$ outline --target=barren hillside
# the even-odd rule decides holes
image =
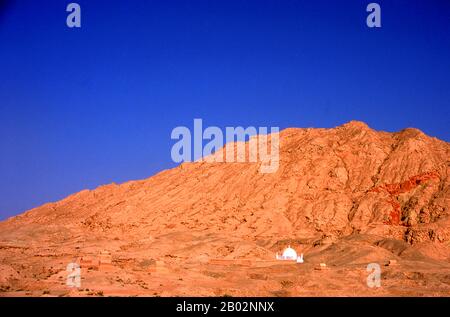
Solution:
[[[374,131],[362,122],[353,121],[333,129],[293,128],[280,131],[280,163],[277,173],[265,174],[259,173],[259,163],[185,163],[144,180],[102,186],[94,190],[84,190],[58,202],[46,204],[0,223],[0,295],[163,295],[238,295],[291,296],[316,295],[450,295],[450,144],[428,136],[416,129],[409,128],[395,133]],[[289,244],[304,255],[306,263],[290,265],[268,261]],[[382,288],[371,289],[366,284],[366,265],[373,262],[382,265]],[[66,265],[72,262],[81,264],[82,287],[77,289],[66,286]],[[318,263],[326,263],[327,269],[318,269]]]

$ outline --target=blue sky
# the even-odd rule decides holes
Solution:
[[[174,141],[170,139],[171,130],[179,125],[192,126],[194,118],[202,118],[204,125],[227,126],[333,127],[354,119],[364,121],[377,130],[395,131],[415,126],[430,135],[449,141],[450,65],[450,2],[446,0],[422,1],[378,1],[382,11],[382,28],[370,29],[365,25],[367,1],[357,0],[274,1],[254,0],[120,1],[80,0],[82,23],[80,30],[66,27],[66,6],[70,1],[40,0],[0,1],[0,220],[49,201],[55,201],[80,190],[108,183],[145,178],[163,169],[175,167],[169,154]]]

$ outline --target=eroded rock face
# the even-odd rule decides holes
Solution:
[[[406,129],[397,133],[377,132],[361,122],[351,122],[332,129],[286,129],[280,133],[280,167],[274,174],[260,174],[259,163],[185,163],[176,168],[164,171],[145,180],[102,186],[94,190],[84,190],[61,201],[36,208],[0,224],[0,240],[2,244],[33,250],[47,246],[52,252],[74,257],[110,248],[114,258],[114,252],[140,252],[161,236],[198,232],[205,237],[220,234],[211,247],[203,247],[201,243],[196,248],[189,245],[189,238],[175,241],[165,251],[157,249],[148,251],[152,258],[169,253],[187,260],[205,257],[241,258],[250,256],[264,259],[273,257],[275,247],[281,241],[299,242],[303,247],[337,243],[346,237],[357,235],[373,235],[383,239],[396,239],[413,246],[431,242],[439,251],[436,257],[442,260],[450,241],[450,191],[449,186],[450,144],[428,136],[415,129]],[[0,252],[1,264],[10,265],[9,261],[4,247]]]

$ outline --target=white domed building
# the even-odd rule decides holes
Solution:
[[[281,256],[277,253],[276,255],[276,259],[278,260],[295,261],[298,263],[303,263],[303,254],[302,254],[299,256],[298,256],[296,251],[292,248],[289,245],[283,252]]]

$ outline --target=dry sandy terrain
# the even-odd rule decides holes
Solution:
[[[417,129],[408,129],[395,133],[374,131],[362,122],[351,122],[333,129],[286,129],[280,133],[280,167],[276,173],[266,174],[259,173],[259,163],[186,163],[144,180],[102,186],[94,190],[84,190],[58,202],[46,204],[0,223],[0,296],[227,296],[450,296],[450,144],[427,136]],[[274,261],[275,253],[283,250],[289,244],[304,255],[305,263],[301,264]],[[66,286],[67,264],[73,262],[81,265],[81,287],[75,288]],[[369,263],[379,263],[381,267],[381,288],[368,288],[366,281],[368,274],[366,268]],[[320,268],[319,263],[326,263],[326,268]]]

